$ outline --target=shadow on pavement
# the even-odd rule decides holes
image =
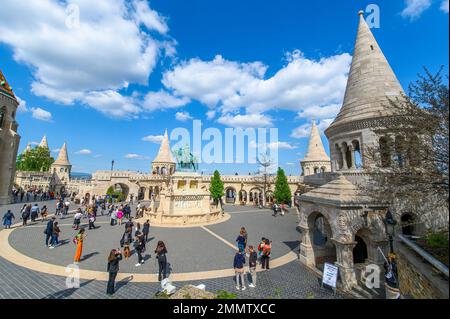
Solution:
[[[85,282],[81,283],[79,288],[68,288],[57,292],[46,296],[41,299],[64,299],[69,297],[76,291],[80,288],[87,285],[95,280],[93,279],[92,279]]]
[[[99,252],[94,252],[87,254],[82,257],[80,261],[84,261],[94,256],[99,254]]]

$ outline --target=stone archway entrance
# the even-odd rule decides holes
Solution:
[[[336,247],[333,241],[331,240],[333,236],[331,226],[329,222],[325,216],[319,212],[310,214],[308,218],[308,225],[310,230],[310,239],[312,248],[313,262],[315,267],[323,272],[324,263],[329,263],[333,264],[337,261]]]
[[[247,196],[247,192],[244,190],[240,190],[239,195],[239,202],[244,205],[246,204],[248,199]]]
[[[355,235],[355,240],[356,244],[354,248],[353,249],[353,262],[354,264],[365,263],[368,257],[368,252],[366,243],[363,238],[357,235]]]
[[[231,187],[227,187],[225,190],[225,202],[228,204],[234,204],[236,200],[236,196],[237,192],[236,192],[235,188]]]
[[[146,188],[144,187],[140,187],[139,190],[137,200],[139,201],[144,199],[145,197]]]

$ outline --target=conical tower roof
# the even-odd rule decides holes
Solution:
[[[29,142],[26,147],[22,153],[23,154],[27,153],[27,152],[31,151],[31,146]]]
[[[330,129],[347,123],[366,119],[377,118],[392,115],[392,110],[388,99],[393,99],[400,96],[403,90],[400,84],[366,22],[364,18],[364,11],[359,11],[360,19],[351,67],[347,84],[343,105],[339,113],[326,132],[327,133]]]
[[[39,145],[39,147],[47,148],[47,149],[49,148],[48,145],[47,139],[45,135],[44,135]]]
[[[0,71],[0,92],[5,94],[14,99],[16,99],[12,89],[10,85],[8,83],[6,79],[1,70]]]
[[[171,151],[170,146],[167,129],[166,129],[159,151],[156,157],[153,161],[153,162],[162,163],[175,163],[174,159],[173,159]]]
[[[60,165],[67,165],[67,166],[71,165],[68,158],[67,147],[65,142],[60,150],[57,158],[53,164]]]
[[[329,157],[326,153],[321,139],[319,130],[315,122],[313,120],[307,153],[303,161],[330,161]]]

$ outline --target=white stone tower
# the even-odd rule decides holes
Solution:
[[[70,177],[71,171],[72,166],[68,159],[67,146],[65,142],[60,150],[57,158],[50,168],[50,172],[54,175],[56,185],[61,185],[61,186],[65,185],[70,181]]]
[[[175,170],[176,164],[175,160],[173,158],[170,146],[167,129],[166,129],[159,151],[156,157],[152,163],[152,173],[157,175],[168,176],[174,174]]]
[[[47,138],[45,135],[44,135],[39,145],[37,146],[44,148],[49,149]]]
[[[9,204],[11,201],[11,194],[16,168],[16,161],[20,137],[17,132],[18,124],[15,119],[17,108],[19,104],[11,88],[0,69],[0,205],[5,204]]]
[[[310,136],[307,154],[301,162],[302,172],[302,176],[306,176],[323,173],[331,171],[331,164],[330,159],[326,153],[320,136],[320,133],[316,124],[313,120]]]
[[[388,99],[402,98],[403,89],[400,84],[366,22],[363,11],[359,11],[360,19],[351,67],[347,84],[343,105],[338,115],[325,132],[329,142],[333,171],[357,171],[366,165],[370,165],[370,161],[363,153],[370,147],[376,146],[380,141],[378,130],[391,127],[397,121]]]

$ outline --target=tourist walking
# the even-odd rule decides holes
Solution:
[[[52,238],[53,230],[53,225],[56,218],[54,217],[52,217],[47,223],[46,228],[44,232],[45,236],[46,234],[45,241],[45,246],[50,247],[51,245],[50,239]]]
[[[249,285],[249,287],[254,288],[256,287],[257,274],[256,270],[257,262],[257,254],[254,250],[254,248],[251,244],[249,247],[249,270],[251,277],[252,281]]]
[[[131,216],[125,224],[125,229],[129,229],[128,228],[132,229],[134,225],[133,221],[132,223],[132,219]]]
[[[113,249],[110,253],[108,259],[107,270],[109,274],[109,279],[107,285],[107,294],[110,295],[114,294],[115,290],[115,281],[117,274],[119,270],[119,263],[121,259],[122,261],[122,254],[120,250]]]
[[[50,249],[52,249],[58,245],[59,245],[59,235],[61,231],[60,230],[59,225],[58,227],[58,222],[54,222],[53,225],[52,236],[50,244]]]
[[[31,205],[27,205],[25,204],[22,209],[22,214],[23,226],[26,226],[27,224],[28,219],[30,216]]]
[[[239,235],[236,240],[237,244],[238,250],[242,250],[244,253],[245,249],[245,243],[246,239],[245,239],[243,230],[241,228]]]
[[[143,224],[143,230],[142,230],[145,241],[146,242],[148,242],[148,237],[150,228],[150,224],[149,220],[145,220],[147,221]]]
[[[139,232],[140,234],[141,230],[141,226],[139,222],[136,224],[135,230],[135,234]]]
[[[243,250],[245,253],[247,246],[248,238],[248,234],[245,228],[246,227],[241,227],[241,231],[244,238],[245,239],[244,244],[244,250]]]
[[[40,212],[40,210],[38,206],[38,204],[35,204],[31,209],[30,214],[31,212],[31,221],[34,222],[37,218]]]
[[[130,250],[130,246],[132,242],[132,228],[127,228],[121,239],[120,244],[123,249],[125,259],[127,260],[131,254]]]
[[[16,218],[15,217],[11,210],[9,210],[4,214],[3,219],[3,225],[5,229],[9,229],[12,224],[12,220]]]
[[[90,213],[88,217],[89,221],[89,230],[94,229],[96,229],[97,228],[94,223],[96,219],[94,213],[92,213],[94,212]]]
[[[156,257],[158,261],[159,270],[158,275],[158,281],[162,281],[163,279],[167,278],[166,273],[167,275],[167,258],[166,253],[167,255],[167,249],[164,242],[163,241],[159,241],[155,250]]]
[[[259,245],[258,249],[261,253],[261,265],[262,269],[270,270],[269,263],[271,251],[271,243],[268,239],[264,239],[264,241]]]
[[[236,252],[234,259],[233,266],[235,271],[236,279],[236,289],[239,290],[244,290],[246,289],[244,275],[245,270],[244,267],[245,262],[245,258],[243,250],[239,249],[240,250]]]
[[[80,227],[81,219],[83,216],[83,214],[80,208],[78,208],[77,212],[74,216],[74,220],[73,225],[74,230],[78,230]]]
[[[85,231],[84,229],[80,229],[78,233],[75,237],[73,241],[77,246],[76,251],[74,258],[74,262],[77,263],[79,263],[81,258],[83,247],[84,239],[86,238]]]
[[[121,225],[122,223],[122,219],[124,216],[124,214],[122,210],[120,208],[117,212],[117,215],[118,225]]]
[[[142,256],[143,248],[142,235],[143,234],[139,233],[135,235],[134,247],[138,257],[138,263],[134,266],[138,267],[144,264],[144,260]]]
[[[48,210],[46,205],[44,205],[41,210],[40,212],[41,214],[41,222],[44,222],[46,219],[48,214]]]

